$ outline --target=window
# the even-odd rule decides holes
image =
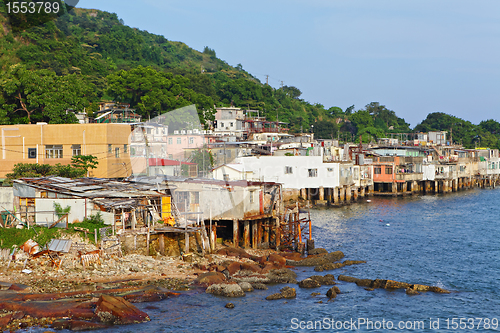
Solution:
[[[74,156],[81,155],[81,145],[77,144],[73,145],[72,146],[72,156]]]
[[[291,166],[285,166],[285,174],[292,174],[293,172],[293,170]]]
[[[112,145],[110,144],[108,144],[108,153],[112,153]]]
[[[123,152],[124,154],[128,153],[128,145],[126,144],[124,144],[123,148]]]
[[[249,194],[250,192],[250,203],[254,203],[254,191],[250,191]]]
[[[116,147],[115,150],[115,158],[119,158],[120,156],[119,147]]]
[[[182,142],[181,143],[181,138],[179,138],[181,137],[177,138],[177,144],[181,144]]]
[[[172,160],[173,158],[173,154],[169,154],[168,156],[169,157],[167,158]]]
[[[233,122],[230,122],[230,127],[233,127]]]
[[[381,167],[375,167],[374,170],[374,174],[381,174]]]
[[[224,127],[224,123],[221,122],[220,125],[221,123],[221,127]]]
[[[28,148],[28,158],[36,158],[37,156],[37,149],[35,148]]]
[[[201,203],[199,201],[199,192],[191,192],[191,204],[197,204]]]
[[[62,145],[46,145],[45,150],[46,148],[46,157],[47,159],[56,158],[63,158],[63,149]]]
[[[309,177],[317,177],[317,169],[308,169],[308,173]]]
[[[194,137],[189,137],[189,144],[194,144]]]
[[[173,138],[168,138],[168,143],[169,145],[173,144]]]
[[[227,174],[223,174],[223,180],[225,181],[229,181],[229,175]]]
[[[392,174],[392,169],[393,171],[392,167],[385,167],[385,174]]]

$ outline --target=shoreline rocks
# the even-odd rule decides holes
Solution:
[[[353,277],[343,275],[339,275],[337,280],[342,281],[355,283],[359,286],[365,287],[369,289],[388,289],[386,290],[405,289],[407,292],[407,294],[416,294],[411,291],[415,291],[417,292],[422,291],[426,292],[429,291],[437,293],[452,293],[449,291],[436,286],[430,286],[418,284],[413,284],[391,280],[387,280],[377,279],[373,280],[367,279],[361,279]]]

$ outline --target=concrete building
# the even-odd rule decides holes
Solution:
[[[131,172],[129,137],[131,133],[131,126],[127,124],[55,124],[40,123],[36,124],[9,125],[0,126],[1,143],[2,147],[0,169],[0,177],[5,177],[6,174],[11,172],[16,163],[58,164],[70,164],[72,155],[92,155],[98,158],[97,168],[89,170],[89,176],[103,178],[122,178],[130,176]]]

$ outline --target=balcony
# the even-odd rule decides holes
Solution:
[[[423,173],[397,173],[396,176],[396,181],[421,181],[423,178]]]

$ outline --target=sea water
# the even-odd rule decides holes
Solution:
[[[135,304],[150,315],[151,322],[127,326],[116,326],[104,332],[271,332],[282,331],[381,332],[390,331],[413,332],[457,332],[498,331],[500,326],[500,219],[499,215],[500,189],[466,191],[445,195],[414,196],[405,198],[373,198],[340,208],[312,209],[311,214],[315,244],[330,251],[343,250],[346,259],[368,261],[366,263],[318,273],[311,267],[297,267],[298,281],[313,275],[333,274],[336,278],[340,274],[369,279],[385,279],[436,286],[453,291],[449,294],[424,293],[409,297],[404,290],[389,291],[382,289],[368,290],[353,283],[338,281],[337,285],[342,292],[331,302],[325,295],[330,286],[311,289],[303,289],[291,284],[297,291],[297,299],[268,301],[264,298],[286,285],[271,285],[268,290],[256,290],[241,298],[224,298],[205,294],[203,290],[191,290],[178,297],[155,303]],[[235,305],[235,309],[227,309],[223,306],[230,301]],[[320,296],[310,296],[314,292],[321,292]]]

